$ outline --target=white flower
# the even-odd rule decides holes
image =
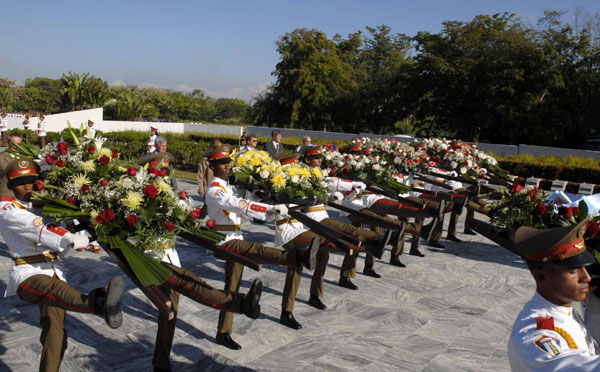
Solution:
[[[259,174],[261,178],[266,179],[269,177],[270,173],[268,171],[264,170],[262,172],[261,170]]]
[[[380,165],[378,164],[374,164],[372,168],[373,170],[377,171],[381,169]]]
[[[299,180],[300,182],[300,177],[298,175],[294,175],[292,176],[291,177],[291,182],[294,184],[298,184]]]
[[[461,174],[466,174],[467,172],[467,168],[465,167],[461,167],[459,171]]]

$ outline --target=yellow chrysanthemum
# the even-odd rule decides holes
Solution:
[[[322,173],[320,169],[314,167],[313,169],[312,167],[312,172],[314,176],[318,178],[322,178]]]
[[[277,175],[273,177],[272,182],[274,187],[282,188],[285,187],[286,183],[285,177],[279,174],[277,174]]]
[[[250,160],[250,164],[254,166],[259,166],[265,161],[259,157],[252,157]]]
[[[96,169],[96,167],[93,160],[89,160],[85,162],[82,162],[80,165],[81,169],[85,172],[94,172]]]
[[[129,191],[126,196],[126,197],[121,199],[121,202],[128,208],[132,210],[134,210],[138,208],[142,203],[144,199],[145,198],[141,195],[135,192],[131,191]]]
[[[172,189],[170,185],[161,178],[157,177],[156,180],[156,186],[160,192],[163,192],[168,194],[172,194]]]
[[[85,173],[83,174],[79,174],[74,176],[73,179],[74,184],[79,188],[84,185],[89,185],[91,184],[91,180],[88,179],[86,174]]]
[[[303,180],[311,177],[311,172],[308,167],[303,167],[301,170],[301,177]]]
[[[301,174],[301,169],[298,167],[288,167],[285,171],[290,177],[293,176],[300,176]]]
[[[98,157],[100,157],[104,155],[110,158],[112,158],[112,151],[110,149],[106,148],[101,148],[103,149],[100,149]]]

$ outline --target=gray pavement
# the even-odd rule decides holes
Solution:
[[[262,278],[264,285],[261,317],[254,321],[236,314],[233,338],[244,347],[239,351],[232,351],[214,343],[218,312],[184,297],[180,303],[179,319],[171,358],[174,371],[493,371],[509,371],[506,346],[511,324],[524,303],[533,295],[534,283],[521,259],[482,237],[459,234],[463,242],[442,241],[445,249],[436,249],[423,245],[424,259],[407,255],[400,256],[407,268],[398,268],[388,264],[389,249],[374,268],[384,277],[376,279],[362,275],[363,259],[359,260],[357,277],[353,280],[360,288],[354,292],[337,286],[343,256],[332,253],[326,277],[324,302],[329,306],[321,312],[308,305],[310,273],[305,270],[293,313],[304,328],[296,332],[279,324],[285,268],[265,265],[259,273],[246,268],[242,286],[246,288],[254,278]],[[112,331],[99,317],[68,312],[66,327],[70,338],[61,371],[150,371],[156,328],[157,310],[130,281],[126,280],[127,292],[123,302],[124,320],[121,328]],[[14,296],[0,300],[0,371],[36,371],[41,348],[38,307],[27,304]],[[109,278],[121,272],[105,253],[73,252],[65,262],[69,283],[84,293],[107,283]],[[223,263],[204,251],[178,238],[177,248],[184,268],[192,270],[218,289],[223,287]],[[247,224],[247,240],[271,244],[274,232],[273,225]],[[0,291],[4,292],[12,265],[6,245],[0,236]],[[179,180],[179,185],[191,195],[197,195],[194,183]]]

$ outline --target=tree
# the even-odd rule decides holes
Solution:
[[[73,111],[87,109],[102,106],[108,98],[108,87],[107,83],[96,77],[91,76],[87,73],[80,74],[69,72],[69,75],[63,74],[61,81],[61,86],[60,91],[62,108]]]

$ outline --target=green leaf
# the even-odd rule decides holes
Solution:
[[[578,211],[577,220],[579,221],[583,221],[588,216],[589,212],[587,204],[586,205],[585,201],[581,200],[579,203],[578,207]]]

